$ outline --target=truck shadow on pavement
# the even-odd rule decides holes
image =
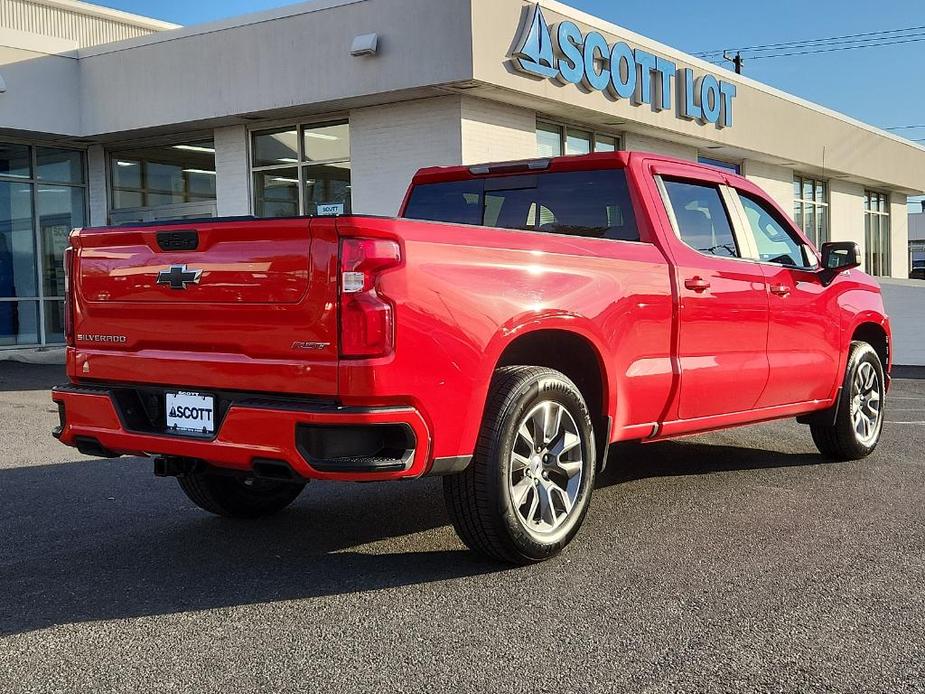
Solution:
[[[5,361],[0,361],[0,392],[48,391],[53,387],[67,382],[65,367],[61,365],[36,365]]]
[[[259,521],[236,521],[208,516],[190,503],[172,480],[154,479],[148,460],[120,459],[0,469],[0,636],[77,622],[167,614],[400,587],[511,570],[505,566],[482,560],[466,551],[449,528],[439,479],[383,484],[310,484],[295,505],[277,516]],[[820,463],[819,457],[687,442],[654,444],[647,447],[620,447],[598,486],[605,487],[645,477]]]

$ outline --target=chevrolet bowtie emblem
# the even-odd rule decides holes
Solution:
[[[203,270],[189,270],[186,265],[175,265],[158,273],[157,280],[157,285],[166,285],[175,290],[182,290],[186,289],[188,284],[198,284],[202,274]]]

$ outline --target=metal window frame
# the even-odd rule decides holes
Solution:
[[[864,212],[865,218],[865,270],[872,275],[880,277],[890,277],[892,272],[892,243],[891,196],[889,192],[864,188],[865,206]],[[870,241],[867,220],[868,216],[876,220],[879,252],[879,267],[875,269],[870,267],[872,258],[870,250]],[[872,200],[875,196],[880,204],[881,210],[870,209]],[[886,221],[886,228],[884,231],[884,217]]]
[[[707,253],[692,246],[684,240],[676,214],[662,174],[655,174],[654,179],[675,236],[685,247],[703,257],[734,262],[760,263],[757,245],[746,225],[736,191],[726,184],[685,177],[667,176],[670,181],[682,181],[699,187],[715,189],[726,212],[731,230],[739,255],[735,256],[721,256]]]
[[[350,129],[350,117],[339,117],[320,120],[301,121],[294,123],[288,122],[272,125],[268,124],[248,129],[248,161],[250,172],[249,180],[250,192],[250,212],[256,216],[256,189],[254,185],[255,174],[296,168],[298,181],[298,215],[305,215],[305,172],[306,167],[339,164],[350,164],[352,182],[352,136],[347,158],[340,157],[324,160],[307,160],[305,156],[304,134],[305,130],[341,125],[346,125]],[[297,161],[270,165],[254,166],[255,139],[258,135],[291,129],[296,130],[297,148]],[[353,194],[351,185],[351,208]]]
[[[36,274],[37,296],[25,297],[0,297],[1,303],[24,302],[38,302],[38,343],[34,343],[0,346],[0,350],[7,350],[46,346],[57,346],[65,342],[47,342],[46,317],[46,302],[67,300],[64,296],[46,296],[44,284],[45,257],[44,240],[41,233],[39,207],[39,186],[44,185],[71,188],[81,188],[84,192],[84,219],[89,220],[90,211],[89,188],[89,166],[87,149],[73,146],[60,146],[55,144],[24,140],[3,138],[2,143],[26,146],[29,151],[30,177],[0,175],[0,181],[26,184],[31,187],[33,242],[35,257],[33,268]],[[76,152],[82,155],[82,167],[83,183],[78,183],[39,179],[38,174],[37,148]]]
[[[113,213],[134,213],[139,214],[145,211],[162,207],[175,207],[181,205],[198,205],[211,203],[217,206],[218,188],[216,179],[216,195],[212,198],[205,198],[161,205],[145,205],[133,207],[117,208],[115,204],[116,187],[114,179],[115,166],[114,160],[120,158],[120,154],[129,154],[135,149],[159,147],[173,147],[186,144],[191,145],[211,141],[214,149],[214,133],[200,137],[185,137],[178,139],[173,137],[166,140],[155,140],[124,144],[127,149],[109,148],[105,151],[108,213],[109,219]],[[147,164],[149,160],[137,159],[138,163],[142,165],[141,176],[141,188],[118,187],[122,191],[140,193],[143,202],[147,200],[147,196],[152,192],[147,186]],[[184,176],[185,189],[183,193],[185,198],[189,198],[188,176]],[[123,159],[130,160],[127,155]],[[158,195],[158,190],[153,192]]]
[[[805,223],[800,225],[801,231],[818,247],[831,239],[830,193],[830,186],[827,180],[810,175],[805,175],[794,171],[793,178],[794,182],[800,181],[800,196],[794,195],[794,203],[813,206],[814,220],[820,209],[825,210],[825,224],[823,230],[824,238],[815,239],[815,229],[811,235],[805,228]],[[813,194],[812,199],[805,199],[802,193],[804,181],[810,181],[813,185]],[[816,185],[822,186],[823,190],[822,202],[815,200],[815,193]]]
[[[624,134],[599,130],[591,126],[585,126],[575,123],[570,123],[542,118],[537,118],[535,128],[535,133],[538,132],[541,124],[558,129],[561,156],[581,156],[567,154],[567,141],[569,129],[580,130],[591,134],[591,153],[597,152],[597,138],[601,136],[611,138],[616,140],[616,147],[615,151],[623,151],[625,144]]]

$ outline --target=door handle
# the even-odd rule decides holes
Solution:
[[[770,287],[771,293],[779,296],[784,297],[788,296],[791,292],[791,288],[784,284],[775,284]]]
[[[709,282],[698,276],[686,279],[683,285],[688,289],[698,293],[702,293],[712,286]]]

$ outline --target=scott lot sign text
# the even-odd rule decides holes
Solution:
[[[696,75],[691,68],[678,68],[674,62],[638,48],[634,49],[622,41],[611,46],[599,32],[584,35],[577,25],[569,21],[563,21],[551,27],[547,24],[540,5],[536,4],[532,9],[512,57],[514,67],[527,75],[553,80],[561,84],[581,85],[586,90],[604,92],[613,98],[630,100],[635,105],[649,104],[657,111],[675,109],[678,117],[720,127],[731,127],[733,123],[733,105],[737,87],[710,74]],[[673,107],[672,77],[677,87],[677,104]]]

